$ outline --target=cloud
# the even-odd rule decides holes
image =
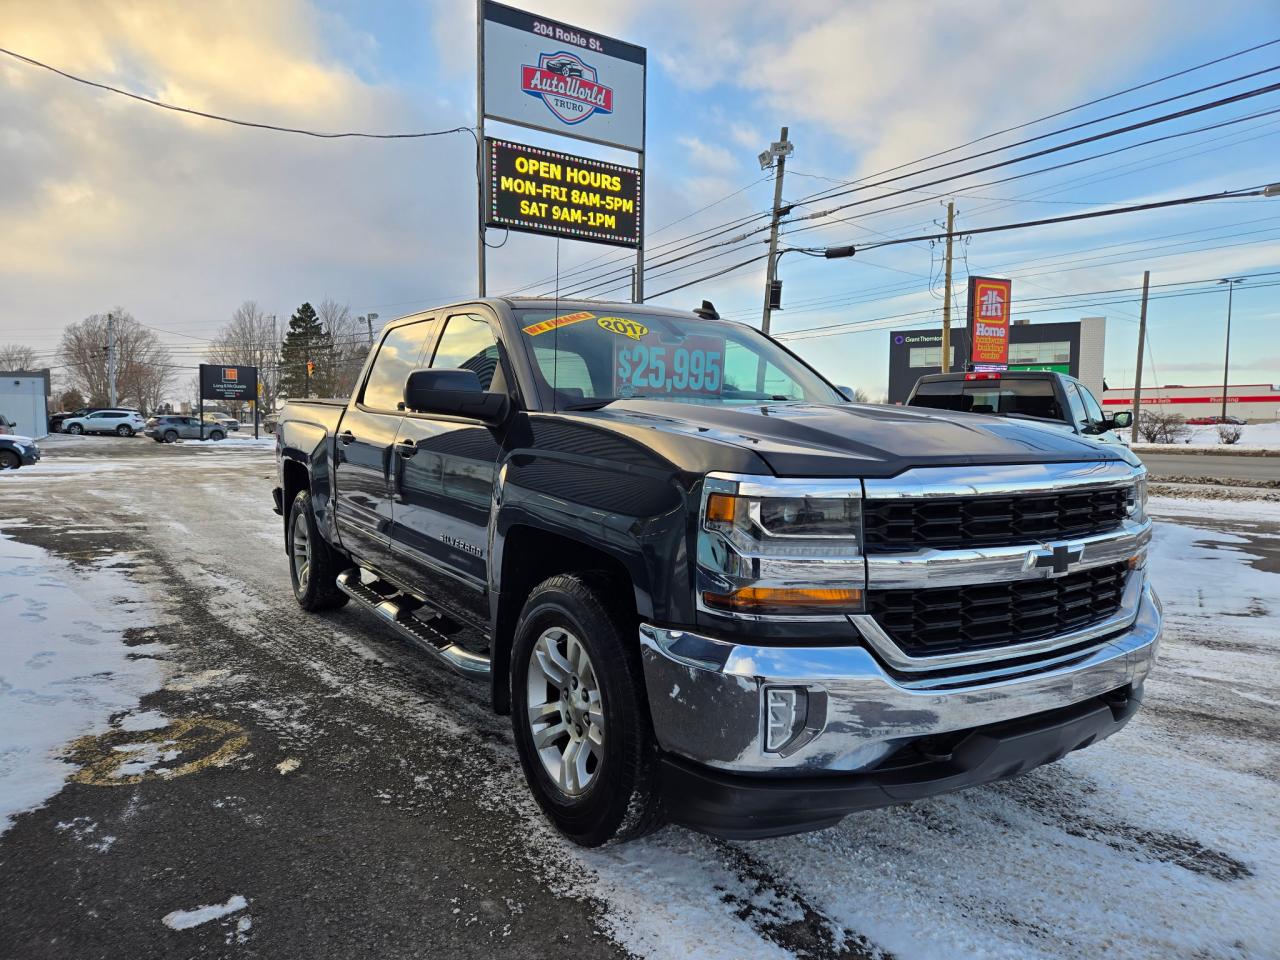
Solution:
[[[474,144],[469,137],[400,141],[330,141],[252,130],[168,112],[89,88],[6,58],[0,65],[0,168],[5,171],[0,210],[6,224],[6,242],[0,246],[0,309],[6,318],[6,336],[51,347],[62,324],[119,303],[145,323],[207,336],[248,296],[285,316],[301,301],[327,292],[353,303],[396,299],[408,290],[442,298],[470,293],[455,278],[473,275],[468,245],[434,224],[472,222],[475,197],[456,174],[474,169]],[[396,88],[368,83],[330,54],[330,46],[368,48],[368,37],[334,35],[344,29],[339,18],[318,16],[304,0],[275,0],[267,4],[174,4],[159,0],[91,4],[33,1],[0,7],[0,33],[12,48],[75,73],[192,107],[249,119],[322,130],[394,130],[436,128],[463,122],[462,116],[424,117],[421,105]]]

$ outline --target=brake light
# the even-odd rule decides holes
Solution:
[[[980,380],[997,380],[1001,379],[1001,373],[985,372],[971,372],[964,375],[965,381]]]

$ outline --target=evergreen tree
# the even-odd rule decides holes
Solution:
[[[329,396],[333,393],[331,355],[333,351],[331,332],[324,329],[312,305],[308,302],[302,304],[291,317],[286,335],[281,348],[280,392],[286,397]],[[308,361],[314,366],[308,376]]]

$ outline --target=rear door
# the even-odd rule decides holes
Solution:
[[[461,417],[427,416],[409,413],[402,419],[395,445],[393,480],[394,505],[393,568],[399,577],[424,592],[430,602],[479,626],[487,622],[487,535],[500,433],[480,421]],[[448,316],[428,367],[473,370],[484,390],[507,393],[510,373],[501,354],[496,320],[476,312],[460,312]]]
[[[365,382],[341,419],[335,444],[336,519],[342,546],[361,562],[383,570],[390,560],[390,530],[392,519],[390,477],[393,464],[393,448],[403,414],[403,391],[407,377],[418,365],[436,326],[433,318],[427,317],[387,330]]]

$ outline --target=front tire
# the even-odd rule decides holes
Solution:
[[[634,839],[656,828],[661,823],[661,805],[656,783],[656,747],[653,738],[636,637],[606,603],[603,591],[590,581],[575,575],[558,575],[543,582],[531,592],[517,625],[511,659],[511,695],[513,728],[523,771],[534,797],[557,829],[577,844],[588,847]]]
[[[286,536],[286,547],[290,562],[289,567],[295,599],[304,610],[315,612],[343,607],[349,599],[336,585],[336,579],[341,570],[337,557],[320,535],[314,514],[310,491],[304,490],[295,495]]]
[[[224,435],[221,431],[215,430],[209,434],[210,440],[215,441],[220,441],[224,439]]]
[[[15,452],[8,450],[0,450],[0,470],[18,470],[21,466],[21,459]]]

